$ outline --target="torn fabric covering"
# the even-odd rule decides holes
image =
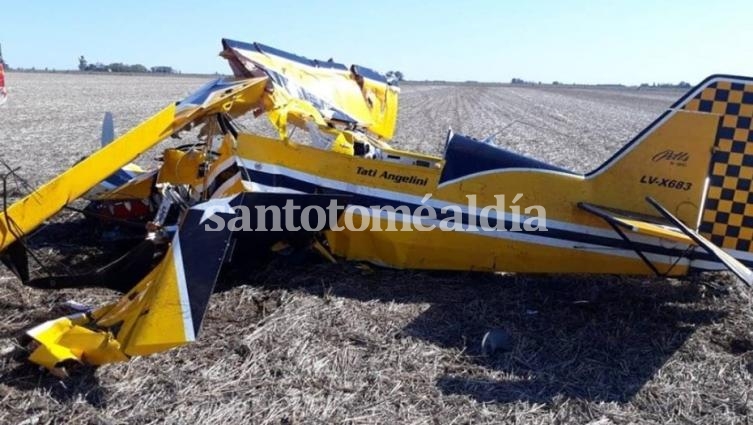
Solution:
[[[205,113],[209,110],[215,108],[234,117],[242,115],[252,108],[256,107],[266,84],[266,78],[258,78],[226,81],[227,80],[217,79],[209,82],[176,104],[176,117],[180,117],[189,122],[195,119],[194,113]]]
[[[350,69],[343,65],[332,61],[311,60],[257,43],[250,44],[227,39],[223,39],[223,56],[229,60],[234,73],[238,77],[259,76],[259,69],[270,78],[275,90],[284,91],[287,95],[311,103],[328,121],[355,125],[369,130],[377,136],[390,140],[394,134],[397,112],[397,100],[399,89],[389,84],[383,76],[367,68],[354,66]]]

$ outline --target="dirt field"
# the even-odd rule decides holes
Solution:
[[[0,422],[33,424],[69,421],[96,423],[332,423],[616,423],[748,423],[753,410],[753,334],[753,302],[749,294],[725,275],[709,275],[686,280],[630,278],[607,276],[551,276],[436,273],[374,269],[369,273],[351,264],[270,264],[266,269],[226,275],[210,304],[199,343],[167,353],[95,369],[83,369],[61,381],[7,354],[0,358]],[[594,168],[680,96],[681,92],[592,89],[408,85],[403,88],[397,147],[440,153],[447,128],[480,137],[498,133],[496,143],[582,172]],[[195,78],[28,74],[9,73],[10,99],[0,110],[2,158],[35,184],[63,170],[97,146],[103,112],[113,111],[119,133],[205,82]],[[69,299],[98,306],[119,296],[103,289],[44,291],[23,287],[4,269],[0,274],[0,349],[5,354],[25,328],[55,316],[54,305]],[[500,327],[512,334],[512,349],[494,356],[481,354],[480,341],[487,329]],[[76,226],[51,244],[49,235],[35,245],[40,252],[67,252],[76,243]]]

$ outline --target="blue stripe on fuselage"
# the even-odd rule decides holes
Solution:
[[[134,174],[123,169],[121,169],[106,178],[105,181],[106,183],[114,185],[115,187],[119,187],[126,183],[136,176]]]
[[[629,250],[637,249],[641,252],[675,257],[686,257],[690,259],[702,259],[713,261],[718,261],[706,253],[693,251],[687,252],[683,249],[673,249],[640,242],[628,243],[615,234],[615,238],[581,233],[576,231],[553,227],[551,223],[547,223],[547,231],[531,231],[525,232],[536,236],[587,244],[598,245],[610,248]],[[391,199],[360,194],[326,187],[285,175],[268,173],[256,170],[245,168],[247,174],[253,182],[272,187],[282,187],[306,193],[314,193],[348,195],[352,205],[387,207],[397,208],[405,205],[413,214],[420,204],[402,202]],[[473,216],[467,213],[462,213],[463,225],[470,225],[473,221],[478,227],[480,214]],[[437,213],[437,221],[454,216],[453,212],[442,213],[439,209],[433,208]],[[494,228],[497,223],[497,219],[493,217],[488,217],[489,228]],[[504,229],[511,229],[514,224],[512,220],[505,220]],[[753,262],[741,260],[746,266],[752,266]],[[481,208],[477,208],[480,213]]]

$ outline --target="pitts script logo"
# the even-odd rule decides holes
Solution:
[[[685,166],[690,159],[690,155],[686,152],[669,150],[666,150],[656,154],[652,158],[652,162],[659,162],[666,161],[673,165],[681,166]]]

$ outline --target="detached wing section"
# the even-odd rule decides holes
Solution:
[[[344,65],[330,60],[326,61],[312,60],[257,43],[246,43],[223,38],[223,51],[221,55],[227,59],[236,77],[249,77],[268,76],[275,92],[282,93],[286,98],[304,100],[314,106],[324,118],[333,124],[356,125],[369,131],[378,137],[389,139],[393,137],[396,123],[399,89],[389,83],[385,77],[374,71],[364,67],[355,65],[349,68]]]
[[[266,86],[266,78],[261,78],[228,82],[216,81],[208,84],[181,102],[170,105],[127,133],[106,145],[13,204],[0,214],[0,252],[5,250],[22,236],[29,233],[68,204],[81,196],[144,152],[164,139],[190,125],[200,122],[204,117],[221,112],[236,116],[244,113],[258,104]]]
[[[656,268],[636,245],[630,239],[624,231],[650,236],[699,247],[715,258],[747,285],[753,284],[753,272],[736,259],[695,231],[691,229],[653,198],[647,196],[646,200],[662,217],[655,217],[582,202],[578,204],[580,208],[605,220],[634,250],[653,271],[660,274]]]
[[[32,231],[47,219],[55,214],[69,203],[78,198],[152,146],[172,133],[172,125],[175,115],[175,105],[170,105],[114,142],[104,147],[46,183],[27,196],[16,202],[0,215],[0,251],[3,251],[23,235]]]

